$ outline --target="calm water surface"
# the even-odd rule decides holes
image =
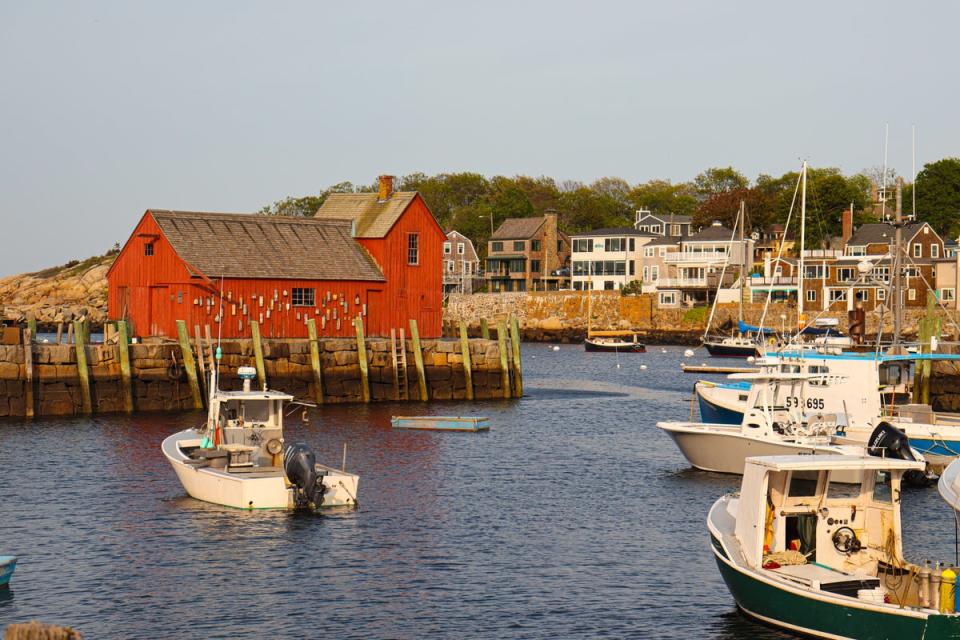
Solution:
[[[72,625],[89,638],[279,637],[384,638],[583,638],[606,637],[785,638],[740,616],[720,579],[709,548],[704,521],[711,502],[739,485],[739,479],[691,470],[655,421],[686,418],[694,377],[678,372],[683,348],[655,348],[643,355],[585,354],[580,346],[524,346],[526,397],[518,401],[322,408],[311,413],[307,424],[289,417],[286,439],[310,443],[324,463],[339,464],[344,442],[348,444],[348,468],[360,474],[360,510],[319,516],[281,512],[239,512],[188,499],[158,448],[165,435],[203,420],[199,413],[0,422],[0,552],[22,557],[10,589],[0,593],[0,624],[36,619]],[[954,559],[954,522],[934,489],[905,491],[906,549],[915,558]],[[390,414],[415,412],[485,414],[494,422],[489,434],[469,434],[391,431]]]

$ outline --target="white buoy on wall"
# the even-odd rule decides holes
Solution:
[[[686,349],[684,352],[684,356],[689,358],[694,356],[694,351],[691,349]]]

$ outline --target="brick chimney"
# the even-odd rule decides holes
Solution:
[[[853,232],[853,215],[852,208],[848,208],[843,211],[842,216],[842,243],[844,247],[852,236]]]
[[[542,267],[544,275],[549,275],[551,271],[561,268],[560,267],[557,248],[558,236],[558,218],[557,213],[547,211],[544,215],[543,254]]]
[[[378,201],[382,202],[388,200],[391,196],[393,192],[393,188],[394,176],[390,175],[379,175],[379,186]]]
[[[895,214],[902,215],[903,178],[898,176],[896,180],[896,195]]]

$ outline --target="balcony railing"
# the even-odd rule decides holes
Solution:
[[[777,276],[775,277],[749,277],[746,281],[749,286],[795,286],[798,284],[798,278],[794,276]]]
[[[681,252],[667,253],[664,259],[668,263],[674,264],[681,263],[695,263],[722,264],[727,262],[731,259],[728,253],[712,252],[687,252],[683,251]]]
[[[655,284],[659,289],[670,288],[693,287],[707,287],[707,278],[661,278],[655,281],[651,281],[650,284]]]

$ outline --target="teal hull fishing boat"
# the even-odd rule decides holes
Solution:
[[[748,458],[740,493],[723,497],[714,504],[707,519],[716,564],[739,609],[762,622],[794,632],[825,638],[878,639],[935,639],[960,638],[960,617],[954,613],[955,573],[911,564],[903,558],[900,522],[900,483],[904,474],[921,472],[922,462],[858,456],[777,456]],[[849,478],[852,471],[860,475],[857,483],[830,481],[837,477]]]
[[[0,588],[7,587],[15,569],[17,561],[17,556],[0,556]]]

